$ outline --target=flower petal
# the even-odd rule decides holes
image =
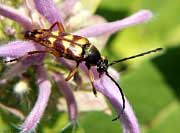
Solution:
[[[142,10],[136,13],[131,16],[124,19],[112,22],[106,23],[98,24],[91,26],[88,27],[80,30],[74,33],[75,34],[87,37],[99,36],[105,34],[111,34],[120,30],[129,26],[131,26],[141,23],[145,22],[151,19],[152,17],[153,16],[151,11],[147,10]]]
[[[90,14],[87,10],[83,10],[78,13],[72,15],[74,16],[68,17],[70,18],[66,20],[66,30],[72,32],[72,31],[76,31],[81,28],[96,24],[99,24],[107,22],[103,17],[96,15],[94,15]],[[100,50],[104,47],[108,40],[110,36],[109,34],[103,34],[103,35],[96,37],[98,36],[94,37],[90,37],[88,38],[90,42],[94,45]],[[89,21],[84,21],[84,20],[88,20]]]
[[[40,14],[44,16],[51,24],[55,23],[57,21],[61,22],[62,23],[63,23],[62,18],[59,11],[57,9],[54,4],[53,0],[34,0],[36,7]]]
[[[26,119],[25,118],[24,114],[20,111],[17,109],[10,107],[7,106],[1,103],[0,104],[0,108],[4,110],[9,112],[22,120]]]
[[[61,4],[60,11],[62,11],[62,16],[63,14],[64,18],[69,15],[72,11],[73,8],[77,1],[78,0],[66,0]]]
[[[95,87],[97,91],[98,91],[105,95],[109,100],[116,110],[118,114],[120,114],[122,110],[122,98],[118,88],[106,75],[102,75],[104,76],[98,80],[95,81],[94,84]],[[120,117],[121,120],[123,125],[123,129],[124,133],[140,133],[139,128],[137,120],[133,111],[126,98],[125,105],[125,109],[123,113]]]
[[[15,76],[20,75],[24,72],[26,71],[26,69],[30,66],[28,65],[23,65],[21,61],[15,64],[4,72],[1,78],[5,80],[10,80],[15,77]]]
[[[27,70],[28,67],[33,64],[34,65],[38,65],[42,63],[42,59],[44,58],[44,55],[35,55],[33,56],[27,57],[19,61],[11,67],[4,72],[1,78],[2,79],[6,80],[10,80],[15,77],[15,76],[20,75]]]
[[[47,77],[46,73],[43,67],[42,66],[38,66],[37,69],[37,83],[39,87],[39,91],[38,98],[32,110],[28,116],[27,117],[25,121],[22,126],[21,131],[21,133],[24,133],[33,131],[35,127],[36,127],[42,116],[46,107],[50,96],[51,90],[51,84]]]
[[[64,96],[66,100],[68,109],[69,119],[72,121],[76,120],[78,115],[78,111],[76,102],[73,94],[71,89],[67,83],[64,79],[62,75],[60,74],[53,74],[53,79],[57,82],[58,88],[59,86],[60,90]]]
[[[30,51],[34,51],[37,50],[37,45],[36,47],[32,41],[22,41],[16,40],[18,41],[13,41],[8,43],[8,44],[1,45],[0,48],[0,57],[20,57],[24,55],[28,52]]]
[[[5,5],[0,4],[0,15],[4,16],[17,22],[18,23],[19,23],[26,29],[32,29],[32,25],[31,21],[28,17],[23,15],[22,13],[17,10]]]

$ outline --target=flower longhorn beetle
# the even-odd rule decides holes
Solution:
[[[56,22],[48,29],[37,29],[30,31],[26,31],[24,34],[25,39],[32,40],[41,45],[45,46],[46,49],[43,51],[32,51],[27,53],[27,55],[30,55],[38,53],[50,53],[54,55],[56,57],[64,57],[64,58],[76,61],[76,66],[72,69],[68,75],[65,80],[67,81],[71,79],[74,76],[78,69],[79,64],[84,61],[86,66],[88,70],[88,75],[89,75],[93,90],[93,92],[96,96],[97,93],[93,84],[94,80],[94,76],[92,70],[91,71],[91,66],[96,66],[100,78],[102,74],[106,74],[115,84],[118,87],[121,94],[123,103],[122,110],[122,114],[125,108],[125,100],[123,92],[120,86],[119,85],[108,72],[108,67],[114,64],[134,58],[155,52],[156,52],[162,49],[163,48],[158,48],[148,51],[132,56],[123,59],[112,61],[114,62],[108,63],[108,59],[101,55],[97,48],[93,45],[91,44],[87,38],[81,36],[75,35],[70,34],[65,32],[64,28],[62,23]],[[56,25],[59,29],[55,31],[53,29]],[[113,121],[118,119],[120,117],[120,113],[114,120]],[[18,59],[14,59],[6,62],[16,61],[14,60],[19,60],[19,57]]]

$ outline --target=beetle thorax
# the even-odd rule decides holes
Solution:
[[[98,50],[94,45],[90,45],[87,49],[86,47],[85,53],[84,57],[85,55],[84,59],[87,65],[91,66],[96,65],[97,65],[98,62],[101,58],[100,52]]]

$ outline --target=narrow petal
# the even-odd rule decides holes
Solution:
[[[32,41],[20,41],[16,40],[18,41],[13,41],[6,44],[0,46],[0,57],[20,57],[24,55],[28,52],[31,51],[35,51],[37,48]]]
[[[37,100],[32,110],[28,116],[27,117],[25,121],[22,126],[21,131],[21,133],[24,133],[33,131],[39,122],[44,112],[48,102],[50,96],[51,90],[51,84],[47,77],[46,73],[43,67],[42,66],[38,66],[37,69],[37,83],[39,87],[39,92]]]
[[[108,77],[104,75],[101,79],[95,81],[94,83],[96,90],[100,92],[105,95],[116,110],[118,114],[120,114],[122,110],[122,102],[121,95],[118,88]],[[123,129],[124,133],[140,133],[138,123],[135,115],[126,98],[125,106],[125,109],[123,113],[120,118],[122,122],[123,126]]]
[[[6,80],[10,80],[15,77],[15,76],[20,75],[27,70],[29,66],[34,65],[40,65],[42,62],[43,57],[44,59],[44,55],[37,55],[33,56],[27,57],[19,61],[11,67],[4,72],[1,78],[2,79]]]
[[[58,9],[56,8],[54,3],[53,0],[34,0],[36,7],[40,14],[44,16],[51,24],[56,23],[54,22],[58,21],[62,23],[63,23],[62,18],[60,14],[60,11],[56,10]]]
[[[26,71],[29,66],[30,65],[23,65],[21,61],[15,64],[13,64],[13,66],[6,70],[1,77],[1,79],[8,80],[10,80],[14,78],[15,76],[20,75],[24,72]]]
[[[75,61],[69,60],[62,57],[58,57],[60,58],[57,58],[57,61],[64,65],[67,69],[72,70],[75,66]]]
[[[108,115],[112,115],[112,113],[105,98],[103,94],[98,93],[98,97],[96,99],[95,97],[91,91],[84,91],[78,90],[73,92],[76,97],[77,104],[78,108],[78,110],[81,114],[83,112],[98,111],[102,111],[108,114]],[[61,98],[57,101],[59,101],[58,108],[58,109],[63,111],[67,111],[65,104],[65,100],[62,98]]]
[[[62,11],[62,13],[64,16],[64,18],[69,15],[72,11],[73,8],[77,1],[78,0],[66,0],[61,4],[60,11]]]
[[[147,10],[142,10],[124,19],[112,22],[106,23],[98,24],[91,26],[88,27],[80,30],[74,33],[75,34],[87,37],[99,36],[105,34],[111,34],[116,32],[124,28],[135,25],[141,23],[143,23],[151,19],[152,17],[153,16],[151,11]]]
[[[1,103],[0,104],[0,108],[6,111],[7,111],[12,114],[16,116],[17,117],[18,117],[22,120],[26,119],[25,118],[24,114],[20,111],[14,108],[10,107],[9,107]]]
[[[25,16],[19,11],[8,6],[0,4],[0,15],[4,16],[15,21],[20,24],[26,29],[32,29],[32,24],[30,19],[26,16]]]
[[[103,17],[97,15],[93,15],[88,12],[89,11],[84,10],[79,13],[73,14],[73,16],[69,17],[70,18],[66,20],[66,30],[72,32],[72,31],[76,31],[84,27],[86,27],[92,25],[99,24],[107,22]],[[104,47],[108,40],[110,36],[111,35],[105,34],[102,35],[97,37],[98,36],[94,37],[90,37],[88,38],[90,42],[94,45],[100,50]],[[89,21],[84,21],[84,20],[88,20]]]
[[[73,94],[71,89],[67,83],[64,79],[62,75],[60,74],[53,74],[53,78],[57,83],[58,87],[59,87],[61,92],[65,98],[67,103],[69,117],[70,121],[73,121],[77,119],[78,113],[77,105]]]

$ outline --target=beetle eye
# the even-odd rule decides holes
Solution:
[[[28,38],[32,36],[32,32],[30,31],[26,31],[24,35],[26,39],[27,38]]]

